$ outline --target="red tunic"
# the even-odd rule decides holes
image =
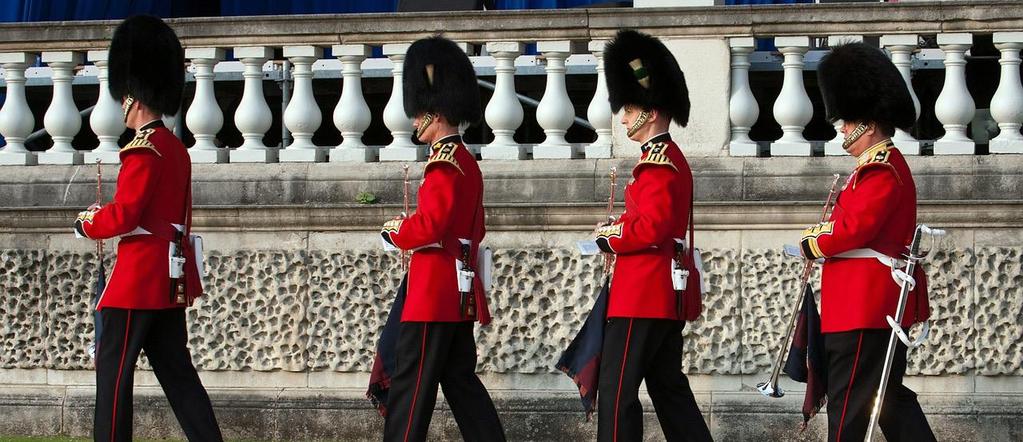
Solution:
[[[890,257],[903,258],[916,227],[916,189],[912,175],[904,157],[889,141],[870,147],[858,157],[858,165],[840,192],[829,220],[806,230],[800,244],[805,256],[826,259],[823,265],[821,305],[822,332],[831,333],[862,329],[887,329],[886,315],[895,315],[900,288],[890,275],[892,269],[875,258],[843,258],[835,256],[856,249],[872,249]],[[925,273],[919,263],[915,275],[917,286],[908,299],[903,325],[907,326],[929,318]]]
[[[640,160],[633,170],[633,181],[625,188],[625,211],[615,223],[598,229],[597,242],[604,251],[617,254],[611,282],[607,317],[678,319],[678,302],[671,278],[672,260],[675,255],[675,238],[681,239],[686,236],[693,192],[693,176],[688,164],[680,149],[667,134],[662,134],[644,143]]]
[[[184,144],[161,124],[151,124],[137,132],[136,138],[120,150],[121,165],[114,200],[88,215],[75,226],[90,239],[105,239],[121,236],[117,249],[117,258],[109,280],[98,304],[97,309],[109,307],[129,309],[165,309],[183,307],[172,300],[170,293],[169,262],[170,241],[153,234],[147,234],[136,229],[145,229],[150,232],[166,232],[171,224],[184,225],[186,204],[190,205],[188,190],[190,183],[190,159]],[[199,285],[199,277],[190,256],[186,268],[191,294]]]
[[[382,230],[383,238],[400,249],[413,251],[408,276],[407,296],[402,314],[402,322],[455,322],[477,320],[484,324],[491,321],[478,271],[473,290],[478,314],[474,317],[464,317],[461,311],[461,296],[457,287],[456,259],[462,259],[460,238],[471,240],[470,264],[475,269],[478,246],[485,236],[483,200],[483,178],[475,158],[464,145],[458,135],[451,135],[432,144],[430,157],[425,167],[423,181],[417,196],[417,210],[405,219],[389,221]]]

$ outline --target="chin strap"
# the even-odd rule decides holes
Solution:
[[[123,114],[123,119],[126,124],[127,122],[129,113],[136,100],[133,96],[129,94],[129,95],[125,96],[122,106]]]
[[[846,149],[859,139],[868,130],[868,126],[864,123],[860,123],[849,135],[844,138],[842,146],[844,150]]]
[[[627,136],[631,138],[634,134],[640,130],[647,122],[650,116],[650,111],[643,110],[639,115],[632,125],[629,128],[627,132]]]
[[[422,136],[425,131],[433,122],[435,118],[433,113],[425,113],[421,121],[419,126],[418,126],[415,134],[417,139],[421,139]]]

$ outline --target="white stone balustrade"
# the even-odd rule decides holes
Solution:
[[[0,165],[34,165],[38,162],[36,154],[28,151],[23,143],[34,129],[35,120],[26,100],[25,89],[25,69],[36,61],[36,54],[21,52],[15,53],[0,53],[0,66],[4,68],[6,85],[4,105],[0,110],[0,133],[4,138],[6,145],[0,149]]]
[[[588,50],[596,57],[597,82],[594,95],[587,110],[587,118],[597,135],[596,140],[585,148],[585,158],[611,158],[613,153],[612,148],[612,134],[613,114],[610,107],[603,57],[606,40],[595,40],[588,43]]]
[[[783,133],[782,137],[770,144],[771,156],[809,156],[811,152],[811,144],[804,137],[802,133],[805,127],[811,120],[813,113],[812,103],[805,89],[803,79],[804,55],[809,49],[809,38],[804,36],[792,36],[775,38],[775,44],[784,56],[783,66],[784,70],[783,86],[773,106],[773,112],[776,120],[781,126]]]
[[[195,140],[188,152],[193,163],[220,163],[228,161],[228,150],[224,148],[218,148],[215,143],[217,135],[222,128],[224,120],[223,113],[216,100],[214,88],[214,68],[218,62],[224,59],[224,50],[220,48],[189,48],[185,50],[185,57],[190,60],[193,67],[196,85],[194,98],[186,114],[185,123]]]
[[[88,51],[87,57],[98,69],[99,91],[97,102],[90,116],[90,125],[99,140],[99,144],[96,149],[84,153],[84,160],[88,165],[99,161],[105,164],[116,164],[120,162],[118,140],[125,130],[123,115],[120,100],[113,97],[109,92],[108,55],[106,50]]]
[[[286,46],[283,50],[284,57],[289,59],[294,66],[292,75],[294,82],[293,93],[283,116],[283,122],[293,135],[293,143],[280,151],[278,159],[282,162],[322,162],[326,160],[326,150],[313,144],[312,139],[314,133],[321,125],[322,117],[319,107],[316,102],[312,87],[312,64],[323,56],[322,48],[314,46]]]
[[[749,137],[749,132],[759,117],[759,105],[752,92],[749,82],[750,54],[755,50],[755,39],[751,37],[740,37],[728,39],[731,57],[731,94],[729,100],[729,116],[731,124],[731,136],[728,148],[730,156],[756,156],[758,152],[758,144]]]
[[[1020,79],[1020,52],[1023,47],[1023,32],[998,32],[993,35],[993,42],[1001,54],[1000,60],[1001,70],[999,85],[991,101],[990,107],[991,115],[998,124],[1000,130],[998,136],[989,141],[989,153],[1023,153],[1023,137],[1020,132],[1023,121],[1023,86]]]
[[[403,82],[403,72],[405,55],[411,44],[406,43],[386,44],[382,47],[383,54],[388,57],[392,64],[392,90],[383,112],[383,120],[385,125],[391,132],[392,142],[379,151],[380,161],[422,161],[425,156],[425,147],[417,146],[412,139],[414,131],[413,120],[407,116],[404,107]]]
[[[274,55],[270,47],[235,47],[234,52],[234,57],[240,60],[244,67],[244,86],[242,98],[234,115],[235,125],[242,134],[243,144],[237,149],[230,151],[230,162],[235,163],[265,162],[270,163],[278,161],[278,149],[274,147],[269,147],[264,144],[263,138],[272,124],[272,114],[263,94],[263,73],[262,68],[266,61]]]
[[[918,36],[914,34],[899,34],[882,36],[880,42],[883,47],[889,50],[892,61],[904,79],[913,102],[915,111],[915,119],[920,117],[921,106],[911,82],[912,74],[911,69],[913,52],[918,49]],[[897,129],[892,139],[893,142],[903,154],[916,155],[920,153],[921,143],[903,129]]]
[[[573,42],[567,41],[542,41],[537,43],[537,51],[543,54],[546,61],[545,69],[546,73],[546,87],[536,111],[537,123],[543,128],[545,135],[544,141],[533,148],[533,157],[537,159],[552,159],[575,158],[579,157],[577,149],[565,140],[565,135],[567,131],[573,124],[575,116],[574,108],[567,93],[565,60],[573,53]]]
[[[967,88],[965,74],[965,53],[972,45],[972,35],[967,33],[942,33],[937,35],[937,42],[945,55],[945,78],[943,87],[935,103],[935,115],[945,128],[945,135],[934,142],[934,154],[974,154],[976,145],[966,134],[967,125],[972,121],[975,114],[975,103]]]
[[[824,153],[829,156],[842,155],[846,155],[843,145],[845,137],[841,130],[844,124],[844,120],[838,119],[833,124],[836,133],[834,138],[824,143]],[[856,43],[863,42],[863,35],[834,35],[827,38],[829,47],[832,47],[847,43]]]
[[[38,154],[38,163],[43,164],[82,164],[84,157],[82,153],[74,149],[71,143],[81,128],[82,119],[78,109],[73,99],[72,91],[73,69],[83,63],[83,54],[79,52],[57,51],[57,52],[42,52],[42,61],[50,66],[52,70],[53,92],[51,102],[44,116],[44,126],[53,141],[52,148]]]
[[[481,148],[481,157],[485,160],[497,159],[502,160],[518,160],[525,159],[527,154],[526,147],[515,141],[513,137],[516,131],[522,124],[524,113],[522,105],[518,99],[515,88],[515,60],[523,50],[523,44],[518,42],[490,42],[486,44],[486,51],[495,58],[495,67],[496,79],[494,92],[485,109],[485,118],[486,122],[494,134],[494,140]]]
[[[372,118],[369,107],[363,95],[361,82],[362,78],[362,62],[371,55],[371,49],[368,45],[356,44],[347,44],[332,46],[333,55],[341,61],[343,81],[341,95],[333,114],[333,122],[343,137],[341,144],[330,150],[329,156],[330,162],[369,162],[378,160],[378,148],[365,145],[362,140],[363,133],[370,126]]]

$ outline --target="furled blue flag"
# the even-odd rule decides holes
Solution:
[[[106,276],[104,260],[102,255],[98,253],[97,257],[98,263],[98,267],[96,271],[94,290],[90,303],[93,314],[94,322],[94,338],[92,343],[89,347],[89,353],[91,358],[95,360],[102,333],[101,311],[97,309],[98,303],[105,289],[106,281]]]
[[[398,291],[378,342],[376,355],[373,362],[367,394],[367,398],[375,405],[382,416],[386,416],[387,412],[386,405],[391,382],[391,378],[396,368],[397,347],[403,308],[406,296],[407,282],[407,274],[398,287]]]
[[[807,383],[802,410],[804,421],[802,426],[804,430],[810,419],[815,416],[825,404],[826,400],[827,383],[826,368],[824,357],[824,339],[821,330],[821,321],[816,305],[814,292],[808,284],[798,319],[784,371],[793,381]]]
[[[576,336],[562,355],[557,363],[556,368],[562,371],[572,378],[579,390],[583,406],[588,420],[594,411],[596,403],[602,347],[604,338],[604,325],[607,314],[607,308],[609,292],[609,279],[604,282],[589,316]]]

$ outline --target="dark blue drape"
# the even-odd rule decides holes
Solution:
[[[0,0],[0,22],[21,22],[79,20],[119,19],[135,14],[150,14],[166,18],[177,17],[293,14],[391,12],[397,9],[398,0],[202,0]],[[496,9],[546,9],[583,7],[594,4],[607,4],[609,0],[495,0]],[[741,3],[747,0],[729,0],[730,3]],[[786,0],[785,3],[804,0]],[[764,0],[751,0],[760,4]]]

